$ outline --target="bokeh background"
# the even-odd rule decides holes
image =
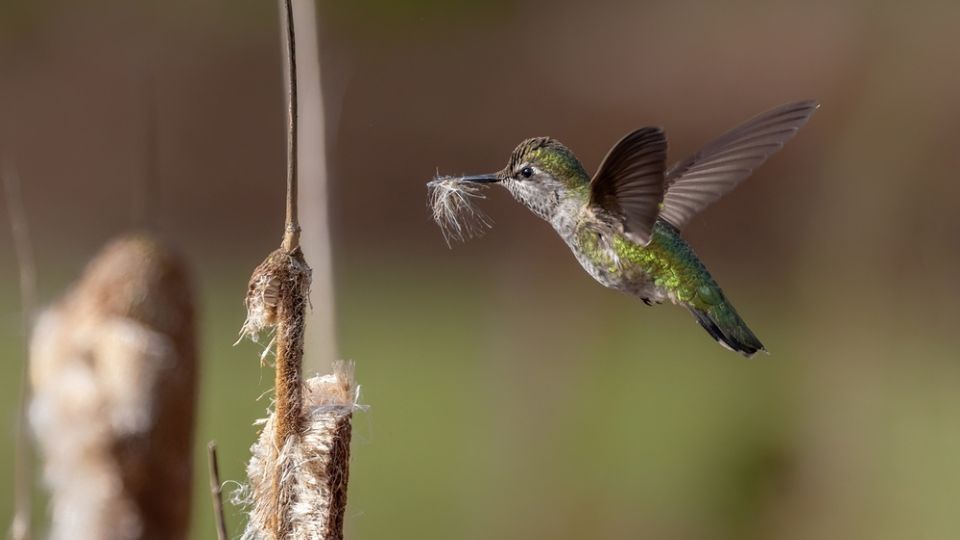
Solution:
[[[947,2],[774,2],[469,0],[357,0],[318,4],[327,117],[331,226],[339,355],[355,361],[368,412],[356,416],[347,525],[349,538],[951,539],[960,537],[960,382],[957,280],[960,276],[960,103],[960,4]],[[191,263],[202,308],[202,376],[196,458],[194,538],[214,538],[204,459],[206,441],[219,440],[223,478],[240,481],[273,378],[254,344],[231,346],[244,317],[242,300],[249,271],[280,241],[282,210],[284,115],[276,3],[259,0],[124,2],[116,0],[0,2],[0,151],[18,168],[37,257],[41,300],[54,301],[104,241],[130,227],[143,180],[153,174],[158,186],[149,202],[155,228],[176,245]],[[516,142],[530,136],[553,135],[572,147],[591,170],[620,135],[644,124],[665,126],[678,160],[736,123],[782,102],[818,98],[823,106],[795,140],[731,195],[696,219],[685,234],[772,355],[747,361],[717,346],[681,308],[651,307],[593,284],[549,228],[497,190],[482,205],[497,223],[486,237],[449,251],[426,211],[424,182],[436,173],[486,172],[501,168]],[[0,209],[0,431],[0,524],[11,517],[16,384],[21,368],[16,271],[5,209]],[[147,137],[146,95],[155,101],[155,138]],[[229,509],[230,530],[238,534],[242,515]],[[34,520],[42,528],[46,512],[40,502]]]

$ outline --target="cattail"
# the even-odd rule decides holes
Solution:
[[[302,374],[306,308],[308,304],[312,272],[305,260],[299,241],[297,155],[297,72],[294,15],[290,0],[280,0],[282,28],[285,38],[288,118],[286,219],[281,247],[269,255],[252,273],[246,296],[247,318],[241,330],[241,338],[249,335],[255,342],[263,331],[273,331],[273,338],[265,353],[274,347],[276,365],[274,406],[251,450],[252,456],[248,466],[249,488],[241,491],[238,502],[248,505],[250,512],[243,538],[282,540],[292,539],[341,540],[346,500],[352,413],[356,407],[357,393],[351,367],[337,363],[333,375],[303,381]]]
[[[275,330],[276,363],[275,386],[275,420],[267,432],[272,433],[271,444],[278,448],[283,448],[299,439],[302,429],[302,366],[305,314],[309,293],[311,272],[299,247],[290,252],[282,248],[273,252],[255,270],[251,277],[246,298],[247,314],[241,333],[255,339],[265,329]],[[290,526],[284,506],[289,502],[292,482],[287,481],[289,469],[284,463],[276,463],[267,473],[270,478],[269,495],[263,500],[264,514],[269,517],[266,530],[274,531],[276,538],[285,538]]]
[[[30,373],[33,395],[29,415],[44,461],[44,479],[51,492],[51,539],[88,539],[185,538],[188,531],[192,480],[192,452],[197,363],[193,298],[183,261],[160,242],[143,233],[121,237],[105,247],[66,296],[39,317],[32,339]]]
[[[460,177],[438,177],[428,183],[428,204],[434,220],[440,228],[446,242],[451,247],[453,241],[462,242],[482,236],[492,225],[492,220],[474,204],[476,200],[486,198],[482,193],[483,184],[465,181]]]
[[[243,539],[287,539],[336,540],[342,538],[343,520],[346,505],[352,413],[357,408],[358,388],[354,381],[352,366],[338,361],[332,375],[302,380],[302,367],[305,310],[308,302],[311,273],[298,247],[291,254],[280,248],[257,267],[250,279],[246,300],[248,315],[240,334],[256,339],[263,331],[273,331],[276,367],[274,407],[267,418],[259,422],[263,426],[257,441],[251,448],[252,457],[248,465],[249,489],[242,493],[235,502],[249,507],[249,518]]]
[[[274,438],[278,424],[284,420],[276,409],[261,422],[263,428],[257,442],[251,448],[252,456],[247,468],[250,484],[241,501],[250,507],[249,519],[243,539],[282,539],[339,540],[343,538],[343,520],[346,506],[349,466],[352,414],[357,408],[359,389],[354,382],[353,365],[337,361],[332,375],[313,377],[304,382],[300,433],[291,436],[280,446]]]

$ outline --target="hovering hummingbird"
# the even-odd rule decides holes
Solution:
[[[662,128],[647,127],[631,132],[612,147],[591,179],[573,152],[555,139],[542,137],[524,140],[515,148],[506,167],[497,173],[463,177],[460,181],[501,184],[518,201],[553,226],[587,272],[602,285],[637,296],[648,305],[667,300],[686,307],[709,334],[723,346],[749,357],[766,349],[735,310],[713,278],[680,233],[695,215],[730,191],[787,142],[806,122],[819,105],[811,100],[784,105],[757,116],[726,133],[691,156],[667,168],[665,164],[667,141]]]

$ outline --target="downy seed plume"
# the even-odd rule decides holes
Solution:
[[[484,185],[465,181],[460,177],[446,176],[442,177],[438,176],[428,183],[428,203],[434,220],[440,228],[448,247],[452,247],[452,241],[465,242],[470,239],[480,237],[493,225],[492,220],[475,205],[475,200],[487,198],[482,193]]]

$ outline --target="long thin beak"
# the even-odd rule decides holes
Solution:
[[[463,177],[459,180],[470,182],[481,183],[495,183],[500,181],[499,175],[495,174],[486,174],[482,175],[467,176]]]

